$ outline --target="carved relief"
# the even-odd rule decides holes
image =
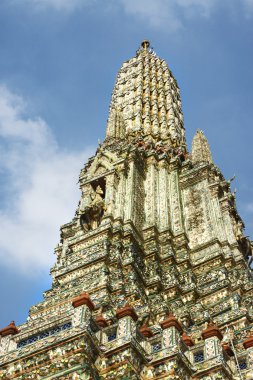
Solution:
[[[96,191],[91,191],[89,195],[90,199],[87,203],[87,200],[85,205],[81,203],[79,210],[80,218],[80,223],[84,231],[88,231],[92,229],[96,229],[101,223],[102,217],[104,213],[105,207],[105,203],[103,197],[104,193],[101,187],[98,185],[95,190]]]

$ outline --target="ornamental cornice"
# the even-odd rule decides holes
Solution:
[[[172,231],[170,227],[166,227],[163,229],[159,229],[159,233],[158,235],[159,239],[159,243],[162,245],[166,244],[170,244],[172,240],[173,235]]]
[[[55,348],[66,344],[74,341],[83,337],[89,337],[89,334],[81,327],[74,327],[68,330],[65,330],[61,333],[57,335],[37,341],[30,345],[28,345],[19,350],[16,350],[0,357],[0,367],[7,366],[7,365],[16,361],[23,360],[26,358],[31,359],[41,353],[46,352]],[[52,338],[54,339],[52,342]]]
[[[143,238],[144,242],[154,239],[157,240],[159,235],[159,232],[156,225],[151,225],[153,226],[144,227],[142,230],[143,234]]]
[[[165,169],[169,170],[169,159],[168,161],[167,157],[161,157],[160,159],[159,157],[158,164],[159,169]]]
[[[185,248],[188,252],[189,250],[189,239],[186,233],[185,232],[181,232],[181,233],[174,235],[172,239],[173,244],[175,249],[178,250]]]
[[[40,324],[40,327],[36,326],[36,322],[35,324],[34,321],[29,321],[24,324],[25,325],[19,326],[19,333],[12,339],[17,343],[28,338],[28,337],[33,335],[42,330],[45,331],[55,327],[56,323],[56,321],[48,322],[48,320],[47,320],[42,324]],[[66,316],[62,317],[57,318],[57,325],[62,325],[69,322],[71,318],[70,316]]]
[[[208,166],[204,166],[197,169],[195,168],[191,169],[188,173],[184,173],[180,172],[179,180],[181,188],[184,189],[190,186],[192,186],[204,180],[208,180],[209,167]]]
[[[223,315],[219,315],[214,317],[213,319],[215,323],[222,327],[222,326],[226,326],[229,321],[229,323],[233,323],[236,321],[244,320],[244,324],[247,324],[249,321],[247,317],[247,313],[243,310],[239,310],[232,310],[227,313],[228,314]]]
[[[126,175],[129,169],[129,165],[127,159],[122,159],[121,161],[115,164],[115,167],[116,171],[118,174],[119,176],[122,172],[125,176]]]
[[[171,172],[177,170],[181,170],[182,163],[181,162],[178,158],[176,158],[172,159],[169,163],[169,172]]]
[[[63,278],[74,272],[78,270],[84,269],[91,266],[91,264],[97,264],[100,262],[104,261],[107,256],[108,256],[108,252],[101,251],[103,252],[96,252],[93,254],[89,256],[84,258],[83,260],[79,260],[78,262],[73,264],[72,266],[68,266],[68,268],[65,268],[64,271],[58,273],[55,277],[56,280],[60,282]]]
[[[214,252],[215,254],[218,250],[219,254],[223,251],[221,251],[222,247],[221,243],[218,238],[210,240],[209,241],[202,244],[195,246],[195,248],[191,248],[190,252],[192,257],[195,254],[200,253],[202,250],[203,252],[202,256],[205,256],[205,254],[212,253]]]
[[[107,240],[109,241],[112,235],[112,223],[110,220],[106,220],[106,223],[103,223],[103,219],[101,223],[96,229],[88,231],[80,236],[76,236],[72,239],[70,240],[69,245],[70,249],[82,245],[87,247],[88,243],[92,243],[88,245],[91,246],[103,240]]]
[[[205,262],[205,265],[207,265],[214,260],[219,259],[221,259],[223,263],[224,261],[225,263],[225,259],[223,253],[224,252],[214,252],[209,254],[205,257],[206,256],[199,258],[197,261],[196,259],[194,260],[191,258],[190,260],[191,264],[194,269],[199,266],[202,266]]]
[[[91,182],[95,181],[102,177],[107,177],[112,174],[115,173],[116,169],[115,168],[111,168],[113,169],[108,170],[98,174],[99,175],[95,175],[84,178],[80,182],[80,188],[83,189],[83,187]]]
[[[213,197],[220,198],[222,194],[222,188],[220,184],[218,183],[210,183],[208,186],[208,187],[210,191],[210,193]]]
[[[142,235],[140,233],[137,229],[134,224],[131,220],[128,220],[124,222],[123,228],[123,232],[124,240],[129,239],[132,241],[132,239],[138,243],[138,244],[142,245],[143,241]]]
[[[152,165],[156,167],[157,167],[158,162],[157,161],[157,157],[153,154],[151,152],[151,154],[147,156],[146,160],[146,164],[148,165]]]

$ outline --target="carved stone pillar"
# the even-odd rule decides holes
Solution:
[[[204,354],[205,360],[207,360],[215,357],[219,355],[222,355],[222,347],[220,341],[222,340],[223,336],[219,328],[213,324],[211,322],[206,329],[202,331],[202,336],[205,341],[205,350]]]
[[[169,227],[169,210],[168,199],[169,195],[168,186],[168,182],[167,163],[165,159],[163,159],[159,164],[159,178],[158,187],[159,209],[158,211],[159,215],[159,220],[160,228],[165,229]]]
[[[154,156],[150,156],[147,160],[147,168],[145,184],[145,214],[146,218],[145,222],[146,226],[153,226],[156,224],[157,216],[157,177],[156,160]]]
[[[75,308],[74,313],[72,319],[72,323],[74,327],[79,326],[82,324],[88,325],[91,315],[92,310],[94,310],[94,305],[89,296],[86,292],[83,292],[72,300],[72,306]]]
[[[126,184],[125,203],[125,207],[124,211],[125,217],[124,216],[125,221],[133,219],[133,212],[134,192],[134,187],[135,189],[134,182],[134,176],[135,168],[134,161],[134,157],[131,157],[131,161],[129,163],[129,167]]]
[[[105,204],[106,208],[104,216],[104,221],[106,218],[106,216],[109,216],[113,215],[114,216],[115,205],[114,205],[116,194],[116,190],[118,179],[116,174],[114,173],[107,175],[106,178],[106,185],[105,200]]]
[[[213,223],[213,227],[215,230],[216,237],[222,242],[226,241],[226,231],[222,216],[222,214],[219,199],[219,185],[217,184],[211,184],[213,185],[209,185],[209,189],[211,197],[210,202],[211,206],[212,220],[216,223]]]
[[[131,221],[140,232],[143,226],[144,212],[144,196],[143,173],[143,167],[140,156],[134,152],[129,156],[129,167],[126,184],[125,198],[124,221],[126,222]]]
[[[192,336],[187,335],[185,331],[182,335],[181,338],[183,342],[187,347],[191,347],[194,346],[194,342],[192,338],[190,337]],[[192,351],[188,350],[184,352],[186,353],[185,354],[189,361],[192,362],[193,362],[193,355]]]
[[[169,186],[169,195],[170,215],[171,227],[174,234],[177,235],[183,232],[183,221],[182,216],[181,199],[180,201],[181,194],[179,186],[178,170],[176,165],[173,165],[172,170],[169,175],[169,182],[168,180]]]
[[[182,326],[174,316],[173,314],[169,314],[168,318],[161,322],[161,326],[164,331],[163,332],[162,348],[170,348],[177,345],[180,338],[180,334],[182,333]]]
[[[131,306],[126,306],[122,308],[117,310],[116,315],[117,319],[119,320],[118,325],[117,337],[119,338],[126,337],[130,339],[132,337],[130,336],[135,337],[136,335],[136,321],[138,317],[134,310]]]
[[[229,203],[227,199],[225,199],[220,203],[221,205],[221,210],[223,218],[225,229],[227,239],[230,244],[236,243],[236,240],[231,219],[230,212],[230,207]]]
[[[17,348],[17,343],[13,340],[13,336],[17,334],[19,332],[13,320],[9,325],[4,328],[0,330],[0,355],[3,354],[4,354]]]
[[[126,183],[125,172],[125,166],[126,165],[122,164],[118,166],[117,165],[118,177],[119,175],[118,186],[117,191],[115,197],[116,195],[115,209],[115,213],[114,217],[117,218],[119,218],[123,220],[124,214],[124,210],[125,190]]]

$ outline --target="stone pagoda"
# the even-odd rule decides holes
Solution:
[[[51,270],[52,288],[44,292],[43,301],[31,307],[27,321],[18,327],[12,322],[0,330],[0,379],[31,380],[82,380],[116,379],[127,380],[148,379],[214,380],[253,379],[253,305],[252,244],[244,234],[244,225],[236,209],[235,195],[230,188],[231,180],[227,181],[213,161],[207,140],[202,131],[198,131],[193,139],[191,152],[187,149],[179,89],[176,81],[166,63],[155,54],[148,41],[143,41],[134,58],[125,62],[118,73],[112,95],[105,140],[98,148],[94,157],[90,158],[80,173],[81,198],[73,219],[61,227],[60,243],[55,250],[57,261]]]

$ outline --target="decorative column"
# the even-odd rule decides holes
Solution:
[[[169,314],[167,319],[161,322],[161,326],[164,331],[163,332],[162,348],[171,348],[178,345],[178,342],[180,338],[180,335],[183,331],[181,324],[178,321],[173,314]]]
[[[188,335],[187,336],[186,332],[183,332],[182,336],[181,337],[182,340],[187,347],[187,348],[190,347],[194,346],[194,342],[192,338]],[[193,362],[193,354],[190,350],[186,350],[184,353],[190,362]]]
[[[125,163],[123,163],[119,165],[118,164],[117,169],[116,168],[119,177],[117,191],[115,197],[116,197],[115,208],[115,213],[114,218],[118,218],[123,220],[124,213],[125,187],[125,181],[126,183],[125,174]]]
[[[4,328],[0,330],[0,355],[3,354],[4,354],[17,348],[17,344],[16,343],[13,339],[13,336],[17,334],[19,331],[16,326],[14,321],[11,321],[9,325]]]
[[[159,181],[158,185],[159,191],[158,189],[159,205],[159,214],[158,221],[159,219],[160,228],[165,229],[169,228],[169,210],[168,199],[169,195],[168,186],[168,168],[167,161],[168,160],[164,159],[163,160],[159,162]]]
[[[174,234],[177,235],[183,232],[183,222],[181,204],[181,192],[179,186],[179,182],[178,165],[177,161],[174,161],[170,166],[171,171],[168,176],[168,187],[169,199],[170,215],[171,227]]]
[[[115,210],[115,205],[116,189],[118,181],[118,177],[116,173],[112,173],[106,176],[106,186],[105,199],[105,203],[106,209],[104,214],[103,223],[104,224],[108,221],[108,217],[114,216]]]
[[[108,341],[108,337],[103,331],[104,328],[109,326],[109,324],[105,318],[104,318],[102,314],[101,314],[97,316],[95,320],[97,325],[101,328],[99,330],[96,334],[96,336],[99,342],[103,344],[107,343]]]
[[[141,345],[145,351],[150,353],[152,349],[150,342],[147,340],[153,336],[153,332],[151,330],[148,326],[149,325],[145,324],[139,329],[139,331],[146,339],[140,342]]]
[[[209,323],[207,328],[202,332],[202,337],[205,341],[205,349],[204,356],[205,360],[208,360],[222,354],[222,348],[220,342],[222,340],[223,336],[219,328],[212,323]]]
[[[221,212],[223,218],[223,222],[225,229],[227,239],[230,244],[232,244],[236,243],[236,240],[233,228],[230,211],[231,211],[231,207],[227,195],[226,199],[224,199],[220,202]]]
[[[124,217],[125,221],[128,221],[133,219],[133,212],[134,192],[135,188],[134,177],[135,171],[134,156],[132,153],[129,158],[129,166],[127,176],[126,184],[125,201]]]
[[[117,338],[126,338],[130,340],[131,338],[136,336],[136,322],[138,318],[138,317],[135,311],[131,306],[127,305],[126,306],[116,311],[116,317],[117,317],[119,321],[118,323]]]
[[[157,181],[157,177],[156,160],[154,156],[150,156],[147,160],[147,168],[145,184],[145,195],[146,193],[145,202],[145,217],[146,215],[145,225],[149,227],[152,226],[156,225],[157,215]]]
[[[226,241],[226,231],[222,216],[219,200],[219,192],[220,188],[219,183],[216,182],[215,184],[209,185],[209,189],[211,197],[210,198],[211,210],[212,216],[213,222],[214,220],[213,226],[215,230],[215,234],[220,241],[222,242]]]
[[[72,305],[75,309],[74,312],[72,319],[72,323],[74,327],[79,326],[82,324],[88,325],[89,320],[91,316],[91,312],[93,311],[95,307],[88,294],[89,293],[83,292],[72,300]]]

